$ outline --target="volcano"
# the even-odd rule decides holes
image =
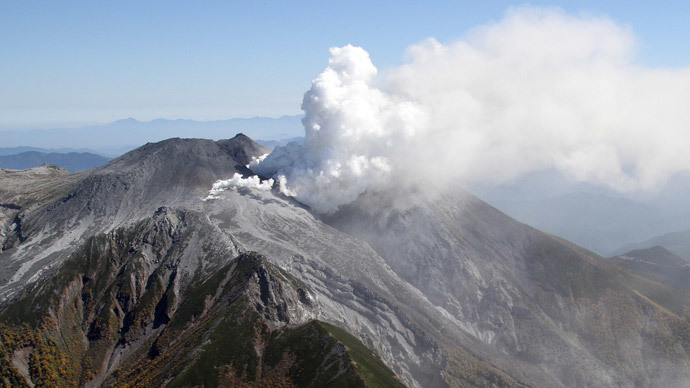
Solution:
[[[358,387],[686,387],[690,382],[690,294],[655,279],[639,275],[574,244],[515,221],[461,188],[450,185],[440,192],[401,186],[366,192],[331,214],[321,215],[277,189],[229,188],[204,201],[214,182],[238,175],[251,177],[250,161],[270,151],[242,134],[227,140],[171,139],[142,146],[98,168],[71,173],[50,165],[22,171],[0,170],[0,329],[0,381],[9,386],[241,386]]]

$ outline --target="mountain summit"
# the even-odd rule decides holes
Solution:
[[[584,387],[683,387],[690,379],[690,298],[687,293],[633,273],[575,245],[516,222],[459,187],[449,187],[439,194],[405,188],[365,193],[330,216],[322,216],[278,191],[237,187],[218,193],[215,199],[204,200],[214,182],[238,174],[249,178],[248,162],[269,151],[242,134],[228,140],[173,139],[147,144],[97,169],[81,172],[2,172],[0,179],[1,306],[0,381],[12,386],[237,386]]]

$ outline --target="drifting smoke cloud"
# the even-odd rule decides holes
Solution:
[[[500,22],[479,27],[455,43],[444,45],[432,39],[408,48],[408,63],[380,77],[365,50],[351,46],[332,48],[328,68],[314,80],[303,101],[305,134],[304,145],[292,144],[277,149],[252,169],[260,174],[278,177],[283,191],[325,214],[354,199],[362,192],[388,186],[394,182],[444,185],[447,181],[504,183],[532,171],[554,168],[575,179],[602,184],[624,191],[654,188],[675,173],[690,168],[690,69],[661,69],[640,67],[632,63],[636,40],[629,30],[606,18],[576,17],[554,9],[521,8],[510,11]]]
[[[353,201],[360,194],[368,189],[387,184],[390,178],[395,160],[390,158],[413,139],[415,130],[422,126],[424,112],[411,101],[405,100],[370,86],[377,71],[365,50],[350,45],[340,48],[332,48],[328,68],[313,81],[311,90],[305,94],[303,102],[305,134],[304,145],[294,143],[276,149],[260,163],[252,168],[255,172],[269,176],[278,174],[282,191],[309,205],[318,212],[329,212],[341,204]]]

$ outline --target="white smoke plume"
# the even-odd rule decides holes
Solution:
[[[267,153],[258,157],[254,156],[252,156],[250,163],[245,166],[248,168],[250,168],[255,166],[262,162],[269,154]]]
[[[245,179],[240,173],[235,173],[232,178],[225,180],[218,180],[213,185],[204,201],[214,199],[216,199],[220,193],[230,188],[236,187],[253,188],[263,191],[267,191],[271,189],[274,183],[274,179],[268,179],[263,181],[262,182],[258,176],[251,176]]]
[[[503,183],[532,171],[554,168],[574,179],[603,184],[621,191],[651,190],[675,173],[690,168],[690,69],[649,68],[634,63],[636,40],[630,29],[604,17],[571,16],[558,9],[521,8],[510,10],[501,21],[476,28],[455,43],[441,44],[432,38],[408,49],[406,64],[379,76],[365,49],[353,47],[332,48],[328,68],[314,80],[303,101],[305,134],[304,145],[292,144],[277,149],[252,169],[264,175],[278,177],[283,191],[321,212],[328,213],[364,192],[397,183],[444,184],[450,179],[463,183],[484,182]]]
[[[284,193],[295,197],[318,212],[329,212],[341,204],[350,202],[367,189],[387,184],[392,171],[391,154],[398,152],[413,139],[415,130],[420,127],[424,117],[424,112],[411,101],[398,98],[371,86],[377,71],[371,62],[368,53],[361,48],[348,45],[341,48],[332,48],[328,68],[313,81],[311,90],[305,94],[302,107],[305,112],[303,123],[306,131],[304,145],[293,143],[276,149],[260,163],[253,167],[254,171],[267,176],[278,176]]]

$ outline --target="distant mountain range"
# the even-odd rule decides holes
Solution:
[[[53,149],[25,146],[20,146],[16,147],[0,147],[0,156],[13,155],[32,151],[44,153],[85,153],[100,154],[96,151],[91,149],[85,148],[76,149],[74,148],[63,148]],[[107,156],[106,154],[101,156]]]
[[[653,236],[668,232],[690,227],[690,214],[680,212],[675,217],[669,217],[657,208],[624,198],[598,194],[578,192],[560,195],[555,197],[538,200],[504,202],[495,204],[500,210],[517,219],[541,230],[558,235],[603,255],[607,255],[628,242],[645,240]]]
[[[683,257],[690,257],[690,243],[684,253],[677,252],[672,248],[659,242],[636,245],[630,244],[646,240],[668,233],[690,229],[690,198],[686,193],[690,192],[690,174],[678,174],[656,192],[650,194],[646,197],[627,198],[609,188],[568,180],[554,170],[530,174],[511,183],[497,186],[470,187],[470,191],[500,210],[520,221],[544,231],[565,238],[599,254],[607,256],[621,254],[636,248],[648,248],[654,245],[661,245]]]
[[[662,247],[690,263],[690,229],[689,229],[654,237],[644,241],[626,244],[615,250],[613,254],[619,255],[631,250],[644,249],[656,246]]]
[[[283,146],[291,142],[295,142],[302,143],[304,142],[304,137],[293,137],[295,138],[290,138],[279,140],[257,140],[258,143],[263,145],[267,147],[273,148],[279,146]]]
[[[87,126],[78,128],[20,130],[0,131],[4,147],[30,146],[50,149],[63,148],[88,148],[107,156],[117,156],[144,144],[174,137],[219,139],[231,137],[238,133],[243,133],[255,139],[264,140],[280,140],[303,136],[304,132],[301,122],[302,115],[273,118],[266,117],[236,118],[215,121],[177,120],[157,119],[145,122],[130,118],[104,124]]]
[[[53,164],[64,168],[69,171],[75,171],[93,168],[106,164],[110,159],[101,155],[85,152],[76,152],[62,153],[52,152],[48,153],[35,151],[27,151],[12,155],[0,155],[0,168],[20,170],[40,166],[44,164]]]

